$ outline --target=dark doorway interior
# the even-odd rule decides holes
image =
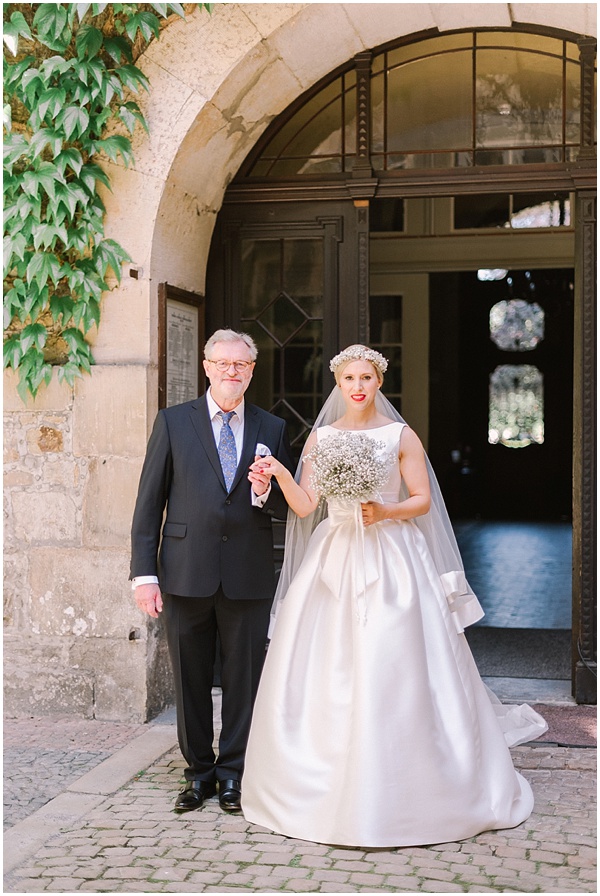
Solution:
[[[500,677],[566,679],[570,678],[571,578],[571,536],[573,271],[559,270],[509,271],[502,279],[483,281],[476,272],[431,275],[430,286],[430,453],[450,511],[469,580],[485,609],[485,618],[467,634],[482,674]],[[492,383],[499,370],[523,372],[524,366],[536,376],[539,403],[527,396],[538,415],[537,430],[500,441],[494,428],[497,399]],[[508,347],[499,347],[492,338],[490,311],[506,310],[512,298],[527,304],[536,315],[538,340],[534,347],[519,351],[520,341],[527,345],[527,327],[537,329],[531,321]],[[520,382],[514,385],[518,403]]]
[[[479,281],[477,271],[431,275],[430,308],[430,455],[437,471],[452,519],[571,520],[573,369],[573,270],[509,271],[501,281]],[[538,403],[538,421],[533,421],[533,437],[529,442],[522,432],[509,445],[489,440],[503,436],[493,429],[494,391],[498,389],[498,377],[507,376],[506,396],[522,373],[536,379],[535,395],[520,383],[514,387],[513,402]],[[500,348],[491,337],[490,311],[505,311],[512,299],[535,310],[542,322],[534,324],[542,334],[534,349]],[[532,326],[531,321],[517,321],[516,326]]]

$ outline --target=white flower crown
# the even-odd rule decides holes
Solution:
[[[386,372],[388,365],[388,361],[383,355],[376,351],[360,344],[356,344],[348,347],[331,359],[330,364],[330,370],[335,374],[337,368],[346,363],[357,360],[365,360],[370,362],[379,370],[382,375]]]

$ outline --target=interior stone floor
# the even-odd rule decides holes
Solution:
[[[498,628],[539,629],[556,629],[567,630],[571,628],[572,534],[571,524],[563,522],[515,522],[474,520],[454,523],[454,528],[462,555],[468,580],[484,608],[486,615],[479,625]]]

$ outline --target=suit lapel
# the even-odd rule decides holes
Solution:
[[[243,477],[247,476],[249,466],[254,460],[254,452],[257,442],[257,438],[260,426],[260,422],[255,408],[246,401],[244,416],[244,436],[242,450],[235,477],[232,484],[232,489],[236,487],[238,483]]]
[[[193,405],[193,410],[190,415],[191,421],[210,462],[216,474],[224,489],[226,489],[224,478],[209,415],[205,396],[201,396]]]

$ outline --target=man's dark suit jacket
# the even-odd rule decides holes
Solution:
[[[221,585],[226,597],[233,599],[256,599],[273,597],[275,581],[273,557],[272,517],[286,518],[287,504],[274,478],[270,495],[262,509],[252,507],[248,469],[254,459],[257,442],[267,445],[274,456],[291,469],[292,462],[284,420],[246,402],[243,448],[230,494],[226,490],[205,396],[196,400],[162,410],[158,413],[149,442],[141,476],[132,527],[131,577],[157,574],[162,592],[184,596],[211,597]],[[163,514],[167,510],[163,526]]]

